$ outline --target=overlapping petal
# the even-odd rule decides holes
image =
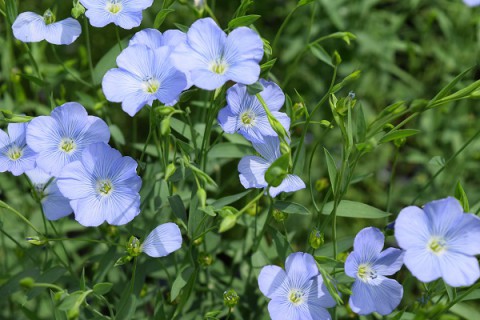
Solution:
[[[142,251],[148,255],[152,257],[162,257],[167,255],[181,248],[182,243],[182,239],[181,232],[178,226],[174,223],[166,223],[156,227],[146,238],[142,245]]]

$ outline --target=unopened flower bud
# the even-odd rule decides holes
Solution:
[[[164,117],[170,116],[175,110],[175,108],[167,106],[160,106],[162,107],[157,107],[155,110],[156,113],[161,116]]]
[[[24,277],[26,278],[22,278],[19,282],[20,286],[25,287],[23,288],[29,289],[33,287],[35,283],[35,280],[31,277]]]
[[[26,238],[27,242],[33,245],[35,245],[39,246],[44,245],[48,243],[48,239],[44,237],[34,236],[32,237],[28,237]]]
[[[160,124],[160,132],[161,136],[167,136],[169,135],[171,131],[170,126],[170,118],[168,117],[162,120]]]
[[[126,249],[129,256],[134,257],[139,256],[142,251],[141,250],[141,244],[139,240],[136,237],[132,236],[131,236],[127,244]]]
[[[223,295],[224,299],[224,303],[228,308],[232,308],[236,305],[238,304],[239,298],[239,297],[235,290],[231,289],[227,290],[229,291],[225,291]]]
[[[329,180],[326,178],[321,178],[315,182],[315,189],[319,192],[320,192],[328,188],[330,184],[329,185]]]
[[[313,229],[310,234],[309,237],[309,242],[310,246],[314,249],[317,249],[321,247],[324,243],[324,234],[317,229]]]
[[[198,257],[198,261],[201,266],[205,268],[209,266],[213,263],[214,260],[212,255],[208,253],[204,252],[200,252]]]
[[[278,222],[282,222],[286,220],[288,217],[288,213],[286,213],[277,209],[274,209],[273,211],[273,215],[274,219]]]

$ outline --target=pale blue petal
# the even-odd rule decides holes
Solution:
[[[261,69],[258,63],[252,60],[245,60],[247,61],[237,62],[235,64],[231,64],[225,74],[228,79],[239,83],[249,85],[254,83],[258,81]]]
[[[142,81],[136,76],[128,71],[123,69],[116,68],[108,70],[103,78],[102,83],[102,89],[104,93],[107,100],[114,102],[121,102],[125,100],[128,96],[142,91]]]
[[[102,8],[103,10],[106,6],[107,0],[80,0],[80,3],[87,9],[98,8],[96,9]]]
[[[114,192],[108,197],[104,197],[101,202],[102,210],[104,213],[105,218],[108,223],[112,225],[123,225],[128,223],[136,217],[140,212],[140,196],[137,191],[129,188],[115,186]]]
[[[119,67],[128,71],[137,77],[141,82],[144,78],[153,76],[153,67],[155,63],[154,50],[150,49],[147,47],[140,45],[133,45],[135,46],[130,46],[123,50],[117,58],[116,62]]]
[[[279,111],[283,105],[285,101],[285,96],[283,92],[279,86],[275,83],[270,81],[266,81],[265,79],[260,79],[259,82],[263,85],[264,89],[260,94],[265,101],[268,107],[272,111]]]
[[[306,187],[305,183],[301,180],[301,178],[295,175],[287,174],[287,175],[279,186],[270,188],[270,194],[272,197],[276,197],[279,193],[284,192],[294,192],[305,188]]]
[[[315,277],[313,283],[309,296],[308,305],[315,305],[322,308],[330,308],[335,306],[336,302],[330,294],[324,282],[321,274]]]
[[[279,298],[271,300],[268,305],[268,309],[270,316],[272,320],[303,320],[299,311],[287,298],[287,295],[283,299]]]
[[[273,265],[269,265],[262,268],[258,277],[258,282],[260,291],[267,297],[271,299],[276,296],[285,295],[289,293],[285,291],[284,285],[288,279],[285,272],[282,268]]]
[[[164,45],[166,45],[172,47],[176,47],[181,44],[186,44],[187,38],[186,33],[183,32],[179,30],[171,29],[173,30],[168,30],[163,33],[163,37]]]
[[[318,275],[319,271],[315,261],[312,255],[305,253],[300,252],[296,252],[289,255],[286,260],[285,264],[285,268],[289,281],[290,285],[294,288],[301,288],[310,280]]]
[[[218,122],[222,129],[227,133],[232,134],[236,132],[238,130],[239,126],[239,122],[240,122],[237,116],[231,112],[229,107],[228,106],[223,108],[219,111],[218,118]]]
[[[272,137],[266,136],[268,137],[264,137],[264,139],[265,143],[253,143],[253,146],[258,153],[265,159],[269,162],[271,163],[281,156],[280,149],[280,142],[278,137]]]
[[[88,197],[76,200],[72,200],[70,203],[74,211],[75,218],[78,222],[84,226],[88,226],[95,227],[100,225],[106,220],[105,215],[105,208],[99,198],[98,198],[92,194]]]
[[[469,6],[476,6],[480,5],[480,0],[463,0],[465,4],[467,4]]]
[[[86,7],[87,9],[84,16],[88,17],[90,24],[94,27],[100,28],[104,27],[110,23],[114,22],[114,18],[112,14],[105,10],[105,3],[103,7],[101,7],[95,6],[90,8]],[[82,5],[84,1],[82,0]]]
[[[3,148],[11,143],[10,138],[10,136],[4,131],[0,129],[0,148]]]
[[[426,215],[429,220],[429,227],[431,234],[436,235],[443,235],[447,234],[450,229],[455,226],[463,214],[463,209],[461,205],[458,200],[452,197],[447,198],[438,200],[427,203],[424,207],[424,211]]]
[[[88,116],[87,118],[88,126],[80,138],[81,144],[88,145],[93,143],[100,142],[108,143],[110,136],[110,131],[108,126],[104,120],[98,117],[94,116]]]
[[[384,236],[382,232],[378,229],[373,227],[369,227],[361,230],[356,236],[354,242],[354,251],[358,252],[360,261],[363,263],[372,262],[376,260],[379,256],[383,248],[384,244]]]
[[[214,90],[220,87],[224,84],[229,80],[225,74],[223,75],[217,74],[205,68],[201,69],[194,69],[190,71],[191,80],[194,85],[202,89],[207,90]]]
[[[132,117],[137,113],[147,104],[151,104],[151,99],[153,98],[149,95],[140,91],[138,91],[128,96],[122,103],[122,109],[128,114]]]
[[[45,23],[43,17],[35,13],[31,12],[23,12],[18,15],[12,26],[12,30],[15,37],[19,40],[25,42],[37,42],[41,41],[45,39]]]
[[[178,226],[174,223],[170,222],[157,226],[146,238],[142,245],[142,251],[148,255],[152,257],[162,257],[167,255],[181,248],[182,243],[182,239],[181,232]]]
[[[441,275],[441,271],[439,267],[439,261],[437,256],[427,249],[425,244],[425,247],[421,248],[411,248],[406,251],[404,257],[404,262],[405,266],[409,269],[412,274],[421,281],[426,283],[438,279]]]
[[[42,184],[46,184],[51,178],[52,177],[43,170],[37,167],[33,169],[26,172],[25,173],[31,182],[35,185]]]
[[[386,276],[387,275],[392,275],[398,271],[399,271],[403,264],[404,251],[394,248],[388,248],[380,253],[379,258],[374,262],[373,267],[377,272],[378,274]]]
[[[287,133],[289,132],[291,119],[290,118],[286,113],[279,112],[273,111],[272,114],[282,125],[285,129]],[[272,129],[271,129],[272,131],[274,130]],[[277,135],[277,133],[274,134]]]
[[[195,51],[188,45],[185,43],[179,43],[175,48],[173,52],[171,57],[174,65],[177,69],[185,73],[189,73],[195,69],[202,69],[208,72],[208,65],[209,61],[204,57]]]
[[[125,9],[120,12],[112,17],[113,23],[124,29],[128,30],[137,27],[141,24],[142,18],[142,12],[140,8],[140,10],[134,9],[129,9],[128,11],[126,7]]]
[[[226,35],[211,18],[204,18],[198,20],[192,24],[187,33],[187,43],[192,49],[202,56],[209,62],[221,57],[222,56],[226,40]]]
[[[26,133],[27,123],[10,123],[7,128],[9,137],[11,142],[14,143],[19,146],[25,144],[26,140]]]
[[[76,20],[72,18],[69,18],[47,25],[45,29],[45,40],[53,44],[60,45],[68,45],[72,43],[80,36],[81,32],[81,27],[80,23]]]
[[[242,62],[246,60],[252,60],[252,62],[256,62],[258,66],[258,64],[261,60],[263,56],[264,52],[263,47],[263,42],[258,34],[254,31],[246,27],[239,27],[232,31],[228,36],[226,40],[225,47],[225,56],[227,61]]]
[[[139,10],[143,10],[148,8],[153,4],[153,0],[124,0],[122,1],[125,7],[125,9],[139,11]]]
[[[164,38],[162,34],[159,30],[150,28],[147,28],[136,33],[129,42],[129,46],[136,45],[144,45],[152,49],[155,49],[160,47],[164,45]]]
[[[349,302],[352,311],[361,315],[366,315],[375,312],[377,312],[382,315],[388,315],[398,306],[401,301],[403,294],[403,288],[397,281],[387,278],[383,278],[374,285],[365,283],[359,280],[355,281],[352,287],[352,293]]]
[[[445,282],[452,287],[469,286],[475,283],[480,276],[480,271],[477,259],[475,257],[469,256],[453,251],[448,250],[438,257],[438,268],[440,269],[441,275]]]
[[[249,96],[246,90],[246,86],[239,84],[235,84],[227,90],[226,100],[229,108],[230,108],[231,112],[238,115],[242,112],[246,111],[248,109],[253,105],[254,101],[253,97]]]
[[[24,146],[22,150],[23,153],[21,157],[15,161],[11,160],[9,166],[9,170],[13,175],[18,176],[26,172],[35,168],[35,165],[37,157],[37,153],[36,153],[30,148],[28,146]]]
[[[359,255],[358,251],[352,251],[348,256],[345,262],[344,268],[345,270],[345,274],[350,277],[355,278],[357,278],[358,266],[363,263],[365,262],[361,260],[361,256]]]
[[[168,103],[174,100],[178,100],[180,94],[186,86],[187,83],[185,75],[174,67],[170,57],[170,50],[167,46],[154,51],[154,56],[153,73],[156,79],[160,82],[160,86],[155,96],[163,103]]]
[[[412,248],[425,248],[428,241],[431,235],[429,229],[429,221],[423,210],[415,206],[410,206],[401,210],[395,222],[395,226],[394,230],[396,239],[400,247],[405,250]]]
[[[44,192],[45,196],[41,201],[45,215],[48,220],[57,220],[63,217],[70,215],[73,211],[67,198],[63,196],[58,187],[55,179],[47,187]]]
[[[448,250],[454,251],[468,255],[476,255],[480,254],[480,218],[472,214],[462,214],[454,226],[454,227],[449,230],[445,236],[446,240],[448,244]]]
[[[240,161],[238,165],[238,169],[240,173],[240,180],[242,184],[245,188],[261,188],[268,187],[264,177],[266,171],[270,165],[270,163],[263,159],[259,157],[253,156],[244,156]]]
[[[57,185],[61,193],[66,197],[72,200],[73,199],[85,198],[96,193],[94,181],[90,179],[90,174],[85,168],[81,161],[75,161],[65,166],[57,180]]]

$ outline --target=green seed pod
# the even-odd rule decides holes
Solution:
[[[232,308],[236,305],[237,305],[239,301],[239,297],[235,290],[234,289],[230,289],[227,291],[225,291],[223,295],[224,299],[224,303],[228,308]]]
[[[171,131],[170,126],[170,118],[168,117],[162,120],[160,124],[160,132],[161,136],[167,136],[169,135]]]
[[[49,9],[48,9],[44,12],[43,17],[45,24],[51,24],[55,22],[56,18],[52,11]]]
[[[155,108],[155,112],[159,115],[163,117],[165,117],[169,116],[175,112],[175,108],[167,106],[163,106]]]
[[[200,252],[198,258],[198,262],[201,266],[205,268],[209,266],[213,263],[214,260],[212,255],[208,253],[204,252]]]
[[[310,246],[314,249],[317,249],[321,247],[324,243],[324,234],[317,229],[316,228],[312,230],[309,236],[309,242]]]
[[[24,277],[26,278],[22,278],[19,282],[20,286],[25,287],[23,288],[29,289],[33,287],[35,283],[35,280],[33,278],[29,277]]]
[[[274,209],[273,211],[273,215],[274,219],[278,222],[282,222],[286,220],[288,217],[288,213],[283,212],[277,209]]]
[[[207,196],[206,191],[202,188],[203,189],[198,189],[196,194],[201,208],[205,208],[206,204],[206,200]]]
[[[139,240],[135,237],[133,236],[131,236],[127,244],[126,249],[127,253],[132,257],[136,257],[137,256],[142,252],[141,248],[141,244]]]

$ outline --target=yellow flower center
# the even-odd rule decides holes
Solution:
[[[256,117],[255,113],[250,110],[243,112],[240,116],[241,121],[244,126],[251,127],[255,125],[255,121]]]
[[[121,0],[112,0],[108,2],[107,1],[106,10],[113,14],[117,14],[121,11],[123,7],[121,3]]]
[[[59,148],[66,153],[70,153],[76,149],[76,143],[70,138],[63,138],[60,143]]]
[[[15,145],[14,145],[7,151],[7,155],[10,160],[15,161],[19,159],[23,154],[23,150],[17,146]]]
[[[360,264],[358,268],[357,275],[358,278],[364,282],[367,282],[376,278],[377,278],[377,273],[372,267],[370,264]]]
[[[219,59],[212,61],[209,66],[209,70],[217,74],[222,75],[228,70],[228,66],[227,62],[223,59]]]
[[[107,196],[113,192],[113,186],[110,180],[106,179],[108,180],[102,180],[97,182],[97,190],[99,194],[103,196]]]
[[[304,292],[301,291],[297,289],[294,289],[290,291],[289,297],[290,303],[291,301],[294,305],[298,305],[303,303],[304,301]]]
[[[427,244],[427,248],[432,252],[437,255],[441,255],[442,254],[446,251],[447,247],[446,241],[442,238],[438,237],[432,237]]]
[[[150,78],[143,81],[143,88],[144,92],[151,94],[153,94],[157,92],[160,86],[160,82],[156,79],[152,78]]]

